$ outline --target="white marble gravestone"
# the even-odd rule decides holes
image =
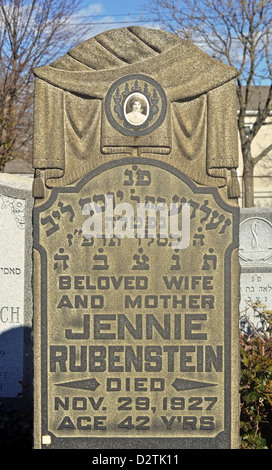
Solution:
[[[22,403],[31,400],[32,376],[32,346],[31,342],[32,314],[32,286],[31,282],[32,276],[32,189],[33,177],[25,175],[0,174],[0,181],[0,313],[0,401],[11,405],[20,398]]]
[[[272,209],[250,208],[248,209],[241,209],[240,216],[240,232],[239,255],[241,269],[240,284],[240,291],[241,295],[240,302],[240,330],[250,332],[250,326],[245,318],[244,313],[257,330],[263,327],[259,317],[250,306],[253,303],[258,303],[264,305],[267,309],[272,310]]]

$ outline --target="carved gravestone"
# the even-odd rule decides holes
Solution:
[[[230,448],[239,446],[239,403],[238,294],[239,290],[238,249],[238,189],[236,175],[238,153],[236,119],[235,70],[216,61],[191,44],[168,32],[132,27],[105,32],[83,43],[52,64],[35,70],[36,87],[34,158],[35,175],[34,246],[35,326],[35,448]]]
[[[271,277],[272,269],[272,213],[271,208],[243,208],[240,214],[240,230],[239,259],[241,267],[240,284],[241,295],[240,296],[240,329],[248,334],[254,334],[253,329],[261,330],[268,327],[267,323],[262,321],[256,310],[251,306],[261,307],[260,310],[264,307],[271,311],[272,305],[272,281]]]
[[[32,348],[33,347],[31,338],[33,313],[32,300],[32,288],[31,284],[32,278],[32,210],[33,206],[32,189],[33,177],[5,174],[1,174],[0,179],[0,224],[1,228],[0,237],[0,280],[1,286],[0,295],[0,406],[10,410],[22,408],[30,410],[32,406],[33,361]]]

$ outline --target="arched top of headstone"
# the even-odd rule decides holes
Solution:
[[[34,70],[35,75],[55,86],[70,92],[92,97],[103,99],[108,88],[112,82],[125,74],[134,73],[145,73],[160,81],[167,92],[168,98],[172,101],[194,97],[213,89],[233,79],[237,74],[237,70],[214,59],[190,42],[179,37],[173,33],[141,27],[133,26],[104,32],[87,40],[70,51],[61,58],[50,64]]]
[[[238,165],[237,106],[235,88],[236,69],[214,59],[190,42],[168,32],[147,28],[131,26],[104,32],[82,43],[51,64],[33,70],[36,77],[35,94],[35,120],[33,168],[46,170],[45,179],[47,186],[66,185],[75,182],[96,166],[119,155],[153,156],[175,165],[200,185],[226,187],[229,198],[236,198],[238,193],[234,170]],[[140,97],[141,110],[137,121],[132,120],[133,100]],[[36,179],[34,192],[38,198],[43,194],[40,183]],[[229,173],[221,172],[225,168]]]

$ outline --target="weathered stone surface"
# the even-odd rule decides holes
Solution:
[[[1,226],[0,241],[0,280],[1,284],[0,305],[0,391],[1,403],[9,407],[30,406],[32,399],[32,383],[33,379],[31,330],[32,326],[32,287],[31,283],[32,277],[32,189],[33,177],[3,174],[0,177],[0,222]]]
[[[196,183],[220,188],[228,196],[237,197],[236,174],[232,170],[238,167],[235,80],[237,73],[235,68],[227,66],[213,59],[192,44],[172,34],[138,27],[132,27],[105,32],[85,42],[51,65],[36,69],[36,91],[34,153],[33,167],[42,170],[40,177],[45,180],[47,187],[62,186],[76,182],[88,172],[101,164],[124,155],[148,156],[172,164],[186,174]],[[133,126],[124,116],[126,97],[138,92],[150,103],[148,119],[140,125]]]
[[[239,290],[238,235],[237,139],[235,93],[236,70],[216,62],[191,44],[168,33],[133,27],[107,32],[82,44],[54,64],[36,70],[36,94],[34,166],[37,170],[35,180],[34,240],[35,356],[35,448],[227,448],[239,446],[239,399],[238,294]]]
[[[240,328],[248,333],[252,333],[252,328],[245,318],[244,313],[250,322],[257,330],[262,327],[259,317],[250,306],[255,303],[261,304],[269,309],[272,307],[272,284],[271,280],[272,264],[272,211],[268,208],[252,208],[248,209],[241,209],[240,214],[240,235],[239,258],[241,269],[241,279],[240,283],[241,287],[240,312],[241,312],[240,323]]]

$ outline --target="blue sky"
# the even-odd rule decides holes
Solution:
[[[142,25],[148,27],[154,27],[153,23],[139,22],[144,19],[142,14],[143,10],[142,7],[145,2],[142,0],[106,0],[96,1],[86,0],[84,3],[84,8],[81,10],[80,15],[84,16],[96,14],[95,23],[92,28],[91,37],[105,30],[128,26],[133,24]]]
[[[145,2],[142,0],[137,0],[133,1],[125,0],[103,0],[99,2],[93,2],[89,0],[87,0],[85,5],[90,5],[95,3],[99,4],[103,7],[104,11],[104,13],[110,15],[114,16],[114,14],[118,14],[137,13],[141,10],[141,5]]]

